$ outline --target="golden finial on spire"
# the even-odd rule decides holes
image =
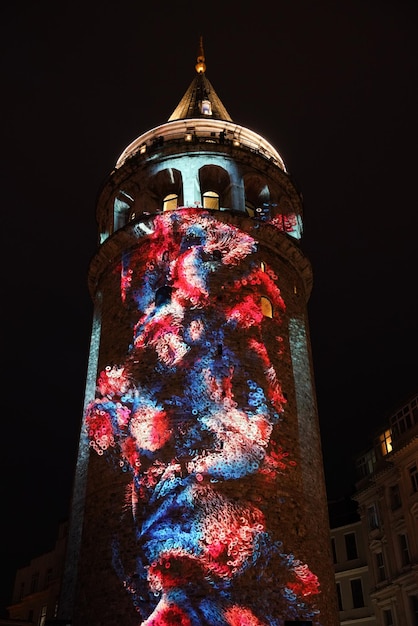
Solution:
[[[199,46],[197,59],[197,63],[195,66],[197,72],[200,73],[204,73],[206,70],[205,60],[203,46],[203,38],[204,37],[200,36]]]

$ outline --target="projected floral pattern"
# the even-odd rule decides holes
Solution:
[[[108,365],[98,376],[96,399],[88,407],[86,420],[90,446],[98,453],[116,461],[121,470],[132,475],[129,497],[137,535],[138,552],[135,571],[125,571],[116,543],[114,564],[138,612],[143,626],[180,624],[184,626],[282,626],[284,619],[319,619],[313,605],[319,582],[307,565],[285,551],[276,530],[270,529],[269,502],[275,498],[275,487],[295,465],[280,443],[280,424],[286,403],[277,366],[284,344],[279,330],[285,307],[274,272],[257,259],[257,242],[249,235],[219,221],[207,211],[186,208],[154,217],[153,229],[124,260],[121,266],[121,300],[135,315],[131,343],[124,363]],[[263,340],[265,324],[274,330],[275,344],[267,346]],[[268,318],[263,311],[262,298],[268,299],[275,314]]]

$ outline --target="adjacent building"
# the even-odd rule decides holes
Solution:
[[[357,468],[360,476],[355,495],[360,515],[364,541],[367,551],[370,586],[370,597],[374,607],[377,623],[382,626],[418,626],[418,395],[415,394],[393,412],[389,416],[382,428],[377,433],[372,446],[357,458]]]
[[[54,620],[57,616],[67,544],[68,522],[64,521],[59,525],[57,538],[53,549],[34,558],[27,565],[17,569],[11,602],[8,608],[9,619],[0,619],[0,626],[12,625],[17,626],[32,624],[36,626],[46,626],[49,621]]]

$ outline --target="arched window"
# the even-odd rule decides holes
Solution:
[[[255,207],[253,203],[247,199],[246,198],[245,204],[245,208],[247,213],[250,217],[254,217],[255,213]]]
[[[220,206],[220,200],[219,195],[217,192],[213,191],[207,191],[203,193],[203,203],[202,203],[204,208],[211,209],[219,210]]]
[[[273,309],[272,305],[270,301],[267,297],[263,296],[261,298],[261,310],[264,316],[267,317],[272,318],[273,316]]]
[[[178,204],[178,195],[176,194],[169,194],[164,197],[163,202],[163,211],[173,210],[177,208]]]

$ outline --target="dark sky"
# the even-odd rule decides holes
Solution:
[[[316,384],[328,493],[331,499],[352,491],[354,455],[363,449],[387,413],[418,387],[418,313],[417,280],[418,259],[417,152],[418,4],[412,0],[295,0],[284,2],[158,2],[146,10],[139,0],[2,3],[2,226],[2,398],[1,565],[2,577],[0,607],[9,600],[16,568],[53,546],[58,522],[67,515],[81,415],[92,312],[87,286],[87,268],[96,248],[95,202],[99,188],[123,149],[139,134],[166,121],[192,81],[199,37],[203,35],[208,77],[234,121],[261,134],[278,149],[304,198],[305,233],[302,245],[313,266],[314,287],[309,306]]]

